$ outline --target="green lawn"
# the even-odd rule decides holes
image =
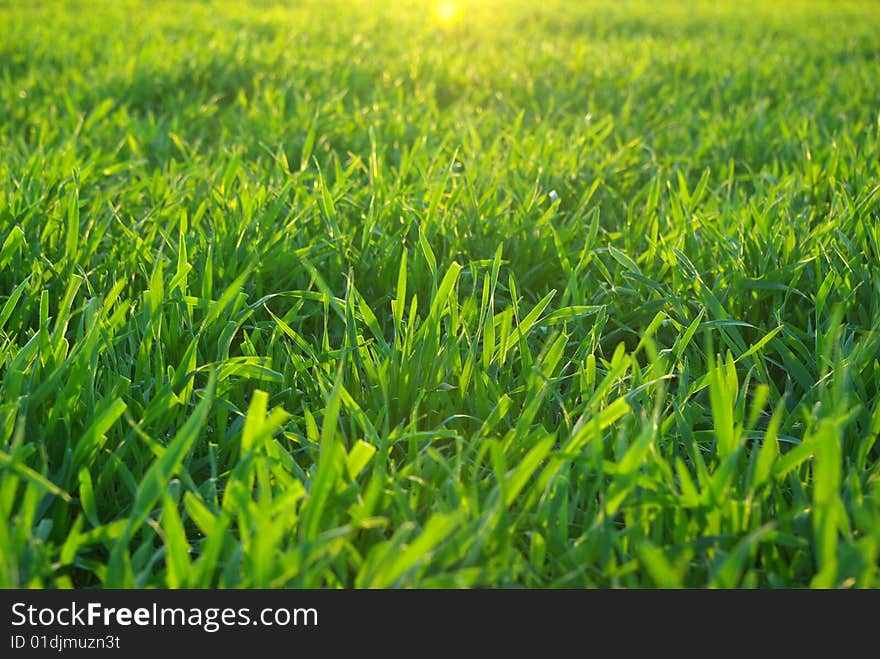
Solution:
[[[0,587],[880,587],[880,163],[880,5],[874,2],[460,0],[391,2],[225,2],[0,0]]]

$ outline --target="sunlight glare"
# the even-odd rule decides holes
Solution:
[[[459,4],[452,0],[440,0],[435,5],[434,13],[437,19],[442,23],[451,23],[458,17],[460,10]]]

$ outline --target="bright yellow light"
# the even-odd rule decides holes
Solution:
[[[458,4],[452,0],[441,0],[435,4],[434,13],[438,20],[443,23],[450,23],[456,20],[459,16],[460,8]]]

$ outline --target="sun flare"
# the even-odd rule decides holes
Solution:
[[[434,11],[435,16],[439,22],[447,24],[456,21],[460,14],[460,5],[452,0],[441,0],[435,4]]]

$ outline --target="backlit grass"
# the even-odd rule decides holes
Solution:
[[[880,549],[880,41],[880,8],[874,2],[529,2],[517,0],[441,2],[13,2],[0,2],[0,585],[7,587],[877,587]]]

